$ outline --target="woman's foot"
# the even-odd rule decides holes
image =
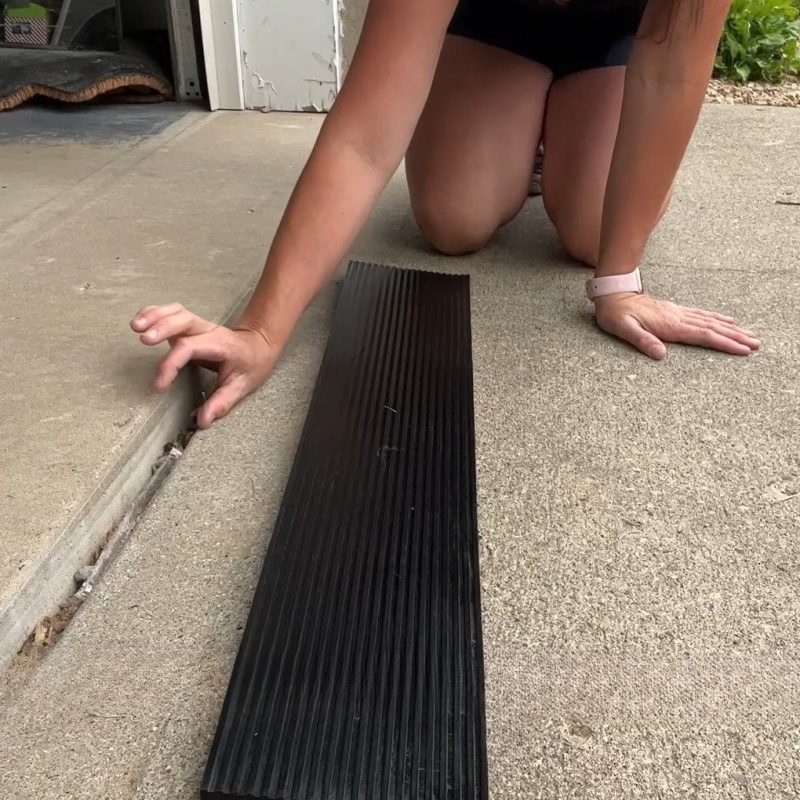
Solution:
[[[542,192],[541,184],[542,180],[543,158],[543,149],[540,144],[535,157],[534,165],[529,188],[529,196],[540,196]]]

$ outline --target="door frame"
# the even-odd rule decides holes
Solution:
[[[201,31],[209,103],[211,110],[223,109],[238,110],[262,107],[252,90],[251,83],[256,80],[262,85],[274,88],[268,79],[276,65],[259,75],[253,64],[253,56],[244,53],[243,48],[253,48],[254,16],[262,26],[272,0],[262,0],[264,15],[258,2],[253,3],[253,16],[240,10],[241,0],[197,0]],[[307,3],[316,16],[326,5],[330,18],[330,50],[312,44],[278,63],[288,80],[276,81],[282,89],[287,83],[291,88],[282,94],[276,109],[297,110],[310,106],[325,112],[340,89],[343,77],[342,36],[342,19],[343,7],[340,0],[292,0],[302,6]],[[301,96],[306,92],[296,88],[301,81],[313,86],[330,86],[330,95],[326,97],[320,88],[321,100],[309,90],[308,100]],[[270,31],[270,36],[284,37],[289,40],[306,32],[299,29]],[[320,58],[330,61],[330,74],[318,73]],[[255,61],[269,54],[273,51],[259,43]],[[280,22],[282,14],[275,14],[276,24],[302,25],[298,19]]]
[[[209,104],[212,111],[221,109],[240,110],[245,109],[239,31],[238,0],[198,0],[198,8],[201,28]]]

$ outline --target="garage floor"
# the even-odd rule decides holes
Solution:
[[[481,254],[453,261],[428,252],[410,219],[402,174],[393,180],[352,253],[362,259],[472,274],[478,468],[491,785],[494,800],[790,798],[800,796],[800,601],[797,590],[800,565],[800,431],[798,405],[800,219],[797,208],[774,203],[800,187],[800,111],[708,106],[682,174],[672,207],[649,250],[645,271],[651,292],[734,314],[764,337],[764,352],[745,360],[676,347],[664,363],[655,364],[596,331],[580,291],[586,273],[563,258],[537,199]],[[57,201],[20,201],[30,209],[0,237],[0,337],[6,356],[0,414],[4,453],[0,583],[6,597],[20,585],[158,402],[146,390],[156,355],[141,350],[125,325],[140,303],[179,299],[206,315],[222,318],[259,270],[272,230],[320,121],[317,117],[251,114],[184,118],[148,141],[109,152],[95,144],[108,166],[82,180],[68,158],[36,166],[51,145],[32,143],[13,173],[63,181]],[[334,297],[327,291],[309,313],[275,376],[259,394],[212,431],[197,436],[100,587],[43,662],[7,671],[0,701],[0,796],[17,800],[194,798],[252,592],[309,399]]]

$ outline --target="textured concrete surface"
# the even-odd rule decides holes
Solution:
[[[681,178],[675,202],[649,253],[646,268],[650,288],[658,293],[731,311],[761,332],[766,349],[746,361],[681,347],[657,365],[595,330],[580,291],[585,274],[562,258],[537,200],[480,255],[449,261],[426,252],[409,219],[402,178],[394,180],[353,252],[360,257],[472,273],[477,443],[492,798],[496,800],[794,798],[800,795],[800,603],[798,599],[800,474],[797,370],[800,327],[792,300],[800,289],[797,261],[800,233],[796,208],[773,204],[781,192],[800,188],[800,118],[796,112],[709,107]],[[309,397],[333,295],[330,291],[310,314],[280,370],[260,394],[218,428],[196,439],[105,581],[40,667],[8,674],[0,702],[0,795],[25,800],[59,798],[194,798],[242,625]]]
[[[266,545],[266,533],[279,504],[321,355],[333,293],[329,291],[307,316],[296,341],[270,383],[253,402],[213,432],[199,433],[169,481],[169,490],[158,496],[99,590],[80,611],[64,639],[38,668],[10,670],[0,691],[0,797],[20,799],[102,798],[179,799],[196,797],[196,790]]]
[[[3,115],[0,127],[0,150],[3,160],[3,171],[0,177],[0,218],[3,230],[55,198],[65,198],[81,182],[102,171],[116,158],[134,149],[143,140],[157,135],[187,114],[187,106],[173,103],[126,107],[122,113],[118,106],[79,106],[53,107],[30,104]]]
[[[158,134],[112,147],[86,144],[13,142],[0,144],[0,161],[11,164],[3,197],[23,208],[22,216],[9,215],[0,234],[0,341],[14,346],[4,348],[4,390],[0,396],[0,434],[4,446],[0,522],[0,656],[18,642],[22,619],[28,624],[51,610],[54,597],[70,589],[71,576],[109,528],[111,519],[85,537],[80,527],[99,505],[126,500],[113,490],[113,477],[137,454],[135,444],[163,416],[164,400],[148,391],[155,358],[140,346],[126,324],[135,310],[147,302],[167,302],[179,298],[210,318],[225,316],[260,270],[268,242],[295,177],[314,138],[320,119],[279,120],[255,115],[214,115],[189,113]],[[27,591],[22,607],[14,600]]]
[[[168,126],[188,113],[194,106],[181,103],[160,103],[122,106],[114,104],[101,105],[83,104],[72,105],[64,104],[43,105],[33,102],[15,109],[13,113],[3,115],[0,131],[0,143],[16,143],[27,142],[33,144],[75,142],[130,147],[132,141],[144,139],[164,131]]]

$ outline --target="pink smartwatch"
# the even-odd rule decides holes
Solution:
[[[632,272],[619,275],[592,278],[586,282],[586,296],[591,300],[611,294],[629,292],[642,294],[644,290],[639,267]]]

